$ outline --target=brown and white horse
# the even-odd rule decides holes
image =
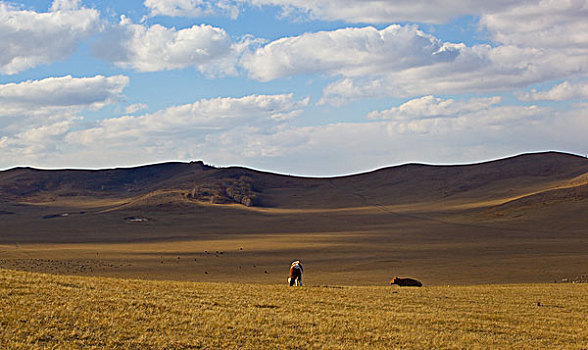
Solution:
[[[302,286],[302,277],[303,269],[301,264],[299,260],[292,262],[290,269],[290,274],[288,280],[289,285],[292,286],[296,285],[297,286]]]

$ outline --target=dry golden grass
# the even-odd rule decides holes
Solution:
[[[132,280],[96,277],[78,277],[0,270],[0,348],[225,348],[270,349],[319,348],[331,349],[450,348],[555,348],[586,349],[588,344],[588,284],[451,286],[417,288],[313,286],[291,288],[285,285],[265,285]]]

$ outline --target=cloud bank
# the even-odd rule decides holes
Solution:
[[[381,30],[372,27],[346,28],[277,39],[245,54],[240,62],[251,78],[264,82],[299,75],[321,74],[339,79],[324,88],[322,102],[337,105],[356,99],[375,97],[406,97],[435,94],[485,93],[526,87],[537,83],[588,75],[588,34],[585,19],[588,15],[588,1],[545,1],[501,2],[485,5],[477,1],[463,1],[464,13],[480,14],[480,28],[487,31],[494,43],[469,46],[462,43],[445,42],[420,30],[414,25],[391,25]],[[301,8],[310,13],[326,13],[332,2],[319,3],[302,0],[260,0],[253,3],[260,5],[270,4],[287,8]],[[368,9],[371,2],[345,0],[331,10],[359,7],[361,10],[351,12],[359,15]],[[405,4],[409,8],[419,8],[422,13],[434,14],[443,13],[433,10],[440,4],[416,2]],[[395,12],[397,3],[377,2],[379,6]],[[438,20],[447,21],[442,14]],[[374,11],[384,15],[387,11]],[[345,17],[352,21],[354,17]]]
[[[453,99],[446,99],[438,98],[430,95],[408,101],[397,107],[382,111],[376,111],[372,112],[367,115],[368,119],[403,120],[411,120],[435,118],[441,118],[445,117],[450,118],[457,117],[466,113],[472,113],[487,110],[501,101],[501,97],[473,98],[466,101],[457,101]]]
[[[466,0],[452,1],[450,5],[445,1],[437,0],[400,0],[392,1],[370,0],[338,0],[324,1],[302,0],[246,0],[251,4],[257,6],[276,6],[282,8],[282,16],[303,16],[307,18],[335,21],[339,20],[351,23],[378,23],[411,22],[432,23],[437,24],[446,22],[454,18],[464,15],[472,15],[487,11],[508,7],[513,1],[501,0],[494,1]]]
[[[538,91],[532,88],[531,92],[519,95],[519,99],[526,102],[535,101],[561,101],[577,99],[588,99],[588,82],[586,81],[575,83],[571,83],[566,81],[546,91]]]
[[[99,41],[93,45],[92,52],[96,57],[113,63],[122,68],[131,69],[141,72],[152,72],[165,70],[180,69],[192,66],[206,75],[236,75],[235,65],[243,44],[233,42],[223,29],[203,24],[183,29],[168,28],[158,24],[148,26],[133,23],[123,15],[119,24],[111,26]]]
[[[149,9],[150,16],[192,17],[201,17],[213,15],[226,15],[234,19],[238,17],[240,11],[238,1],[222,0],[211,1],[191,0],[144,0],[144,6]]]
[[[39,65],[50,63],[54,61],[63,60],[73,53],[81,42],[97,33],[100,29],[99,12],[93,9],[80,8],[77,1],[56,0],[52,3],[50,12],[42,13],[21,9],[5,2],[0,2],[0,74],[12,75]]]
[[[260,152],[264,154],[263,145],[254,143],[258,137],[276,132],[290,120],[300,114],[302,109],[308,105],[308,98],[295,99],[292,94],[275,95],[253,95],[237,98],[223,98],[203,99],[190,104],[175,106],[152,113],[138,116],[127,115],[101,120],[91,125],[83,122],[80,111],[84,108],[89,108],[94,104],[88,103],[68,107],[49,105],[39,102],[39,106],[33,114],[44,118],[37,118],[36,126],[29,126],[32,115],[26,125],[13,123],[14,132],[0,136],[0,150],[11,150],[4,161],[19,163],[23,161],[41,162],[49,166],[62,162],[79,164],[91,167],[108,166],[113,158],[127,165],[154,162],[162,158],[193,159],[205,154],[214,154],[217,161],[224,161],[237,152],[242,155]],[[112,81],[125,79],[113,76]]]
[[[80,115],[84,110],[96,110],[116,102],[123,90],[129,83],[129,77],[120,75],[108,77],[100,76],[84,78],[74,78],[70,76],[49,78],[41,80],[6,84],[0,85],[0,144],[0,148],[5,156],[5,162],[19,163],[26,160],[35,161],[48,157],[59,149],[65,147],[62,137],[77,123],[83,119]]]
[[[105,6],[100,10],[85,8],[80,0],[53,0],[44,13],[0,0],[0,72],[16,82],[0,84],[0,148],[5,166],[26,165],[92,167],[141,164],[166,160],[206,159],[223,165],[236,164],[310,175],[335,175],[409,161],[432,162],[476,161],[531,150],[559,149],[579,152],[585,148],[588,64],[588,0],[458,1],[449,6],[442,1],[308,0],[139,0],[143,7],[128,6],[128,18]],[[179,104],[151,112],[146,105],[158,105],[130,80],[166,85],[169,70],[181,75],[195,70],[201,73],[188,75],[195,80],[173,87],[180,95],[173,98]],[[241,14],[248,11],[275,16],[276,8],[292,31],[286,36],[255,23],[257,38],[238,28]],[[464,19],[470,25],[475,21],[485,41],[482,45],[468,33],[466,43],[443,40],[449,26],[461,26]],[[75,72],[92,72],[76,78],[62,72],[71,64]],[[67,59],[75,52],[72,60],[58,66],[53,78],[50,63]],[[99,65],[92,57],[112,64]],[[128,98],[122,95],[129,85]],[[262,39],[264,32],[273,40]]]
[[[454,60],[462,46],[443,42],[421,31],[415,26],[392,25],[382,30],[378,30],[373,27],[339,29],[334,31],[302,34],[301,36],[278,39],[243,56],[241,64],[249,73],[252,78],[262,81],[267,81],[291,75],[316,73],[333,75],[356,76],[368,75],[386,71],[395,71]]]

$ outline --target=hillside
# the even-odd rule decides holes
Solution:
[[[303,178],[266,173],[243,168],[213,168],[200,162],[186,163],[167,163],[134,168],[86,171],[82,170],[40,170],[28,168],[19,168],[0,172],[0,199],[5,201],[36,202],[48,202],[66,198],[105,199],[109,198],[139,200],[150,194],[177,192],[185,198],[201,202],[220,203],[238,203],[250,206],[284,208],[341,208],[358,207],[370,204],[388,205],[452,199],[472,200],[501,199],[571,185],[575,178],[577,186],[588,182],[588,162],[585,158],[559,153],[549,152],[524,155],[486,163],[458,166],[434,166],[411,164],[383,169],[368,173],[334,178]]]
[[[543,282],[570,280],[588,274],[588,174],[588,159],[572,155],[548,152],[524,155],[472,165],[440,166],[409,164],[351,176],[331,178],[307,178],[273,174],[242,168],[214,168],[201,163],[167,163],[127,169],[95,170],[40,170],[21,168],[0,172],[0,267],[31,271],[70,274],[225,282],[233,280],[246,271],[253,283],[283,283],[285,267],[293,259],[303,259],[309,265],[309,278],[334,284],[375,285],[384,283],[394,275],[413,275],[429,284],[449,284]]]

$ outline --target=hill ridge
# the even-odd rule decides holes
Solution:
[[[64,198],[91,197],[99,199],[112,198],[137,199],[160,191],[175,192],[185,200],[218,204],[238,203],[248,206],[275,207],[351,207],[364,205],[367,200],[382,205],[438,200],[474,194],[486,198],[491,194],[495,198],[517,195],[522,196],[547,190],[588,173],[588,160],[579,156],[557,152],[542,152],[523,154],[492,161],[461,165],[432,165],[413,163],[383,168],[359,174],[322,178],[291,176],[239,167],[218,168],[206,165],[202,161],[185,163],[173,162],[146,165],[138,167],[97,170],[68,169],[42,170],[30,168],[18,168],[0,172],[0,199],[9,202],[49,202]]]
[[[281,176],[312,179],[330,179],[361,175],[388,169],[410,166],[443,167],[463,167],[480,165],[511,160],[519,158],[538,156],[562,156],[570,158],[582,159],[586,159],[587,157],[571,153],[556,151],[539,151],[537,152],[527,152],[501,158],[463,163],[448,164],[444,163],[435,164],[433,163],[409,162],[395,165],[385,166],[370,170],[361,171],[356,173],[328,176],[317,176],[297,175],[275,172],[268,170],[263,170],[236,165],[234,166],[215,166],[206,164],[203,160],[181,161],[171,161],[157,162],[133,166],[119,166],[93,169],[89,168],[47,168],[28,166],[21,166],[0,170],[0,174],[13,171],[24,170],[28,170],[54,172],[68,171],[75,172],[94,172],[111,171],[130,170],[169,165],[196,165],[211,169],[215,169],[219,170],[226,169],[237,169],[270,174]]]

